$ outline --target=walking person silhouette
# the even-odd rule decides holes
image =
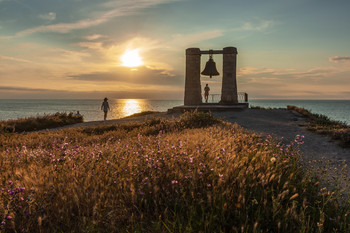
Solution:
[[[108,111],[110,110],[109,103],[107,101],[109,100],[106,98],[105,97],[103,103],[102,101],[101,110],[105,111],[104,112],[104,120],[106,120]]]

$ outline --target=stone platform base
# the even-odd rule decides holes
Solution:
[[[241,110],[245,109],[249,107],[249,103],[240,103],[227,105],[214,103],[208,103],[206,104],[197,105],[189,106],[185,105],[181,106],[177,106],[171,109],[168,109],[168,113],[182,113],[188,111],[193,111],[195,110],[203,112],[215,112],[226,111]]]

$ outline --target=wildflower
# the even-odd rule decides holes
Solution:
[[[10,215],[6,217],[6,219],[11,220],[12,219],[12,215],[11,217]]]
[[[223,176],[223,174],[219,174],[219,177],[222,178]]]
[[[273,163],[277,162],[276,161],[276,158],[274,157],[273,157],[269,160]]]
[[[207,184],[207,187],[210,188],[211,186],[211,184]]]
[[[107,165],[110,165],[112,163],[108,160],[106,161]]]
[[[176,180],[171,181],[172,184],[177,184],[179,182]]]
[[[4,221],[2,221],[0,225],[6,225],[6,222]]]

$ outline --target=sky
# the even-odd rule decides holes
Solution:
[[[77,99],[116,98],[183,99],[185,78],[185,50],[192,47],[204,50],[220,50],[225,47],[232,46],[237,48],[237,78],[238,92],[247,92],[250,98],[263,99],[350,99],[350,0],[215,0],[44,0],[0,0],[0,99]],[[136,67],[127,67],[121,58],[128,50],[139,54],[142,64]],[[221,76],[211,78],[201,76],[202,88],[207,82],[211,88],[211,93],[221,93]],[[218,71],[222,75],[222,55],[213,55]],[[201,55],[202,70],[208,59],[208,55]]]

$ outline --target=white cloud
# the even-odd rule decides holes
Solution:
[[[94,14],[92,18],[83,19],[79,21],[70,23],[63,23],[40,26],[21,31],[16,34],[15,37],[20,37],[28,35],[39,32],[48,32],[67,33],[73,30],[87,28],[91,27],[96,26],[109,21],[114,18],[122,16],[134,14],[138,12],[139,10],[153,6],[168,2],[171,2],[171,0],[133,0],[135,1],[123,0],[125,1],[109,2],[109,8],[113,7],[115,8],[98,14]]]
[[[350,57],[348,56],[332,56],[334,57],[330,57],[329,60],[329,61],[334,63],[343,62],[350,62]]]
[[[188,34],[179,34],[173,35],[173,40],[169,42],[169,44],[174,45],[176,45],[176,47],[184,47],[192,45],[202,41],[211,39],[215,38],[220,37],[224,34],[224,31],[222,30],[209,30],[211,31],[194,32],[196,33]]]
[[[54,12],[50,12],[46,14],[43,14],[39,15],[39,18],[50,21],[52,21],[56,19],[56,13]]]
[[[23,59],[15,58],[14,57],[2,56],[0,54],[0,60],[4,60],[18,62],[28,63],[32,63],[31,61]]]
[[[244,22],[242,26],[240,27],[231,29],[231,31],[257,31],[262,32],[267,30],[271,28],[277,24],[276,21],[272,20],[256,20],[254,21]]]
[[[85,38],[90,41],[92,40],[96,40],[102,38],[103,36],[99,34],[94,34],[92,35],[86,36]]]
[[[266,82],[263,80],[273,80],[277,81],[296,80],[312,81],[316,79],[323,79],[334,76],[347,71],[348,70],[340,70],[334,67],[316,67],[309,69],[305,71],[300,71],[285,69],[276,69],[264,67],[242,67],[238,73],[238,77],[248,80],[251,80],[255,82]]]

